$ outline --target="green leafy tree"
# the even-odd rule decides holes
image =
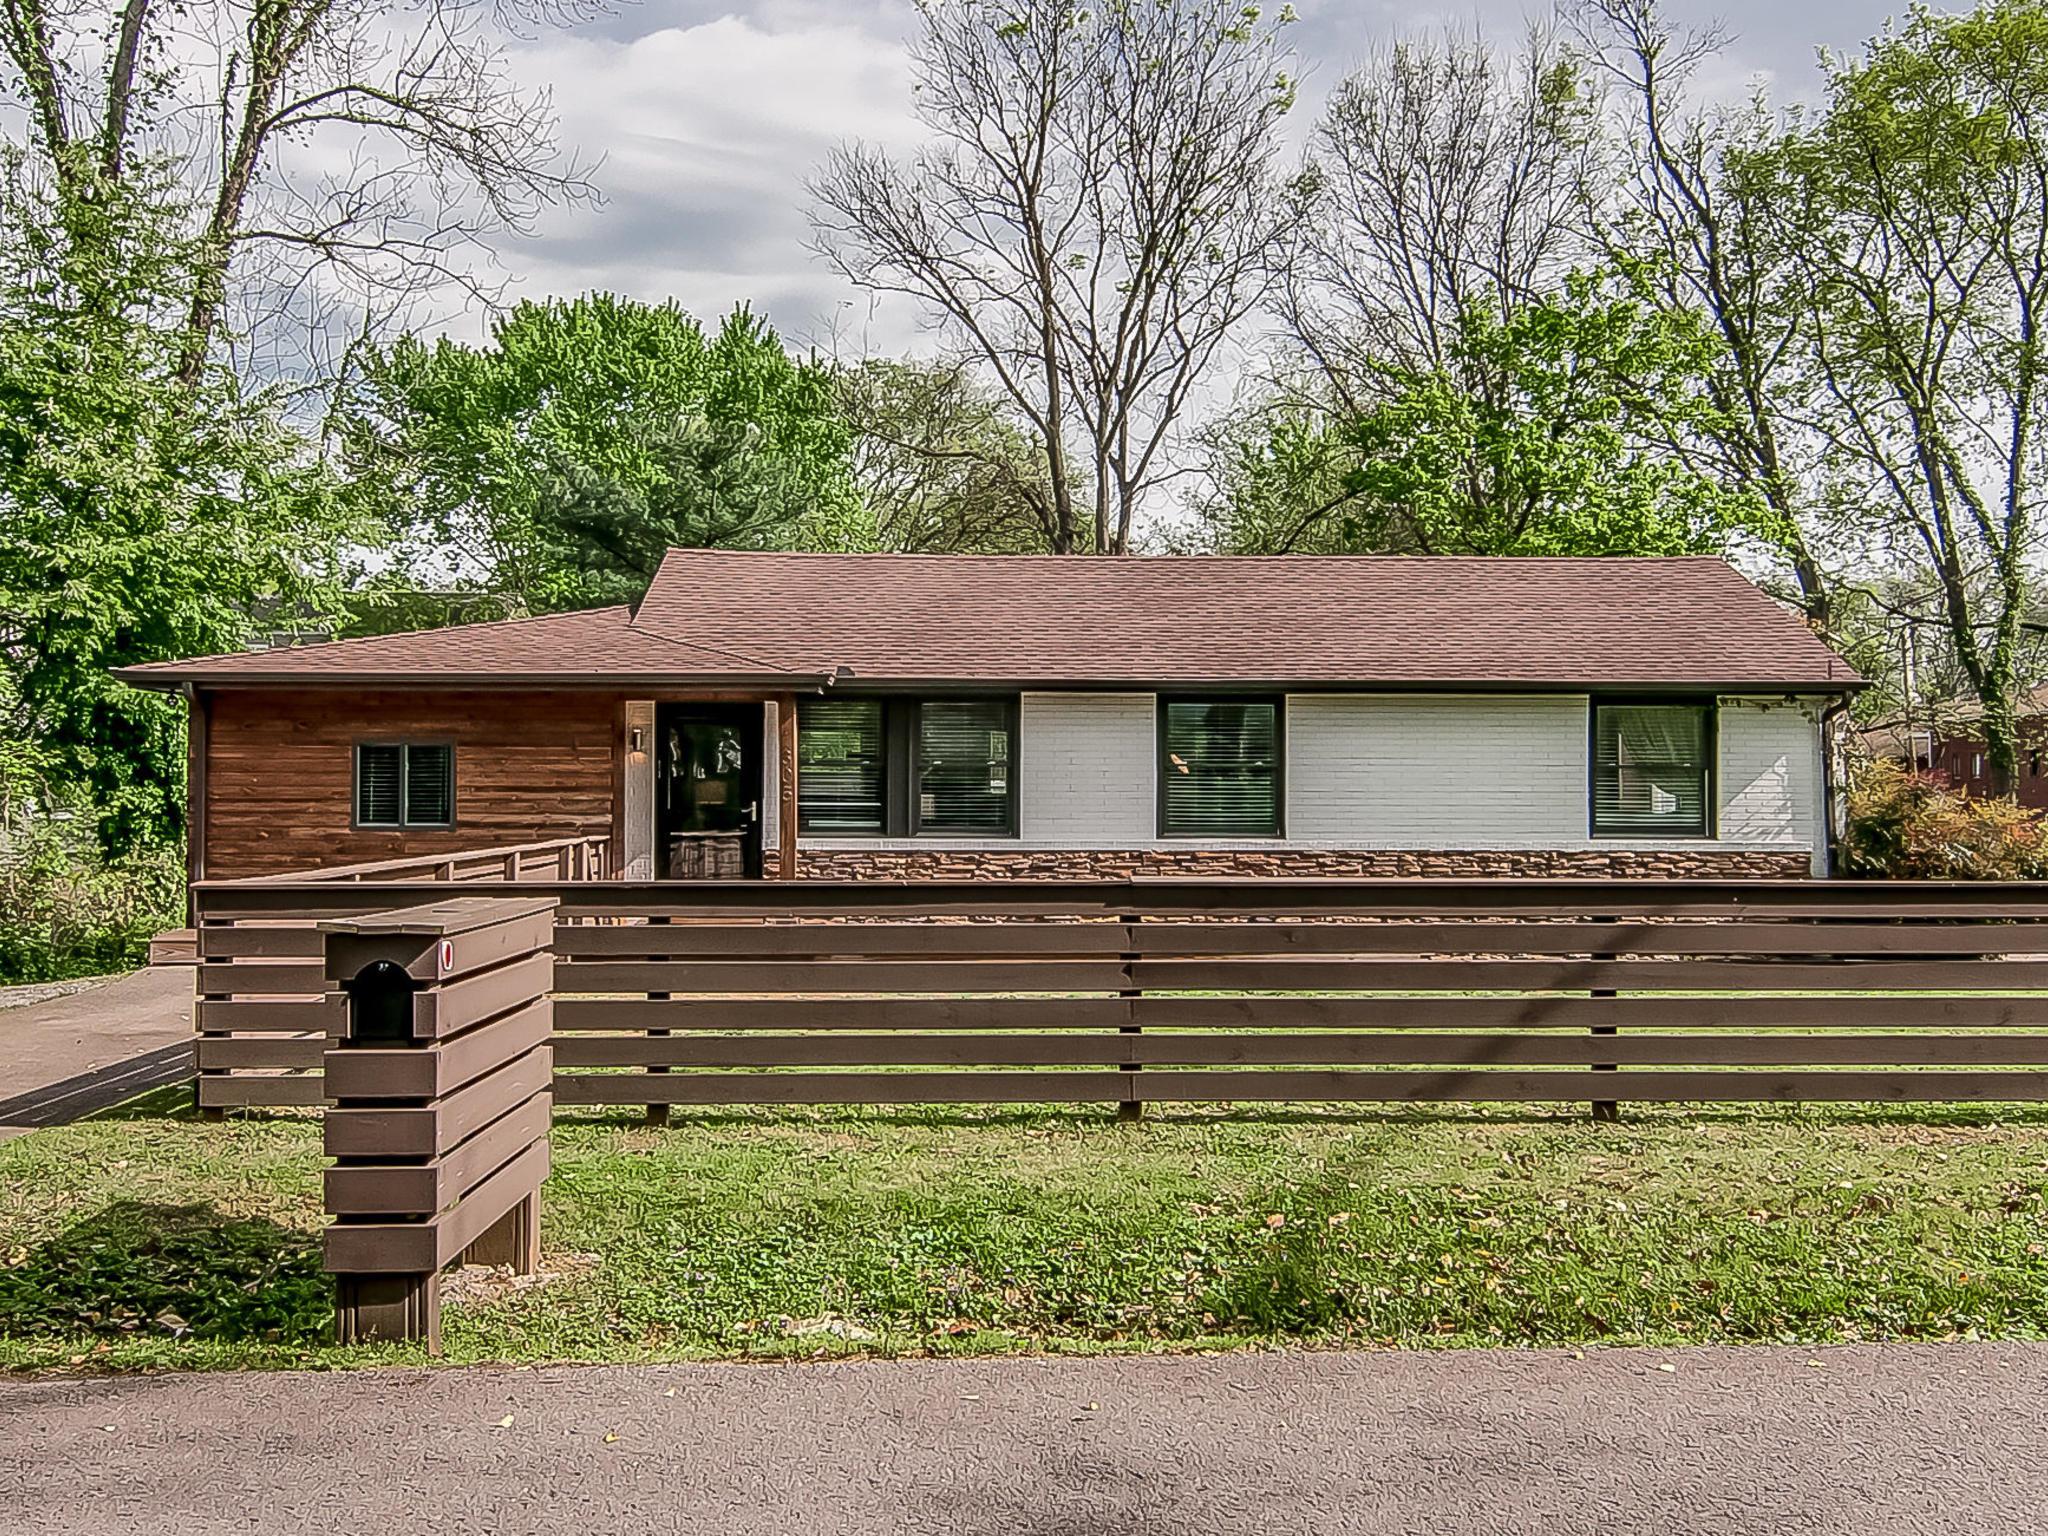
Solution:
[[[183,710],[179,701],[121,686],[108,671],[124,664],[238,649],[250,634],[251,614],[268,604],[320,607],[340,522],[299,440],[281,425],[273,404],[210,364],[188,377],[181,328],[162,317],[176,313],[190,279],[191,244],[179,233],[184,211],[164,181],[133,179],[82,206],[65,205],[66,192],[34,174],[18,153],[0,162],[0,665],[8,673],[0,731],[33,746],[35,769],[58,799],[87,790],[105,845],[113,851],[173,836],[182,828]]]
[[[1826,461],[1870,511],[1863,531],[1872,550],[1907,560],[1928,577],[1934,609],[1977,698],[1993,777],[2010,785],[2018,767],[2024,650],[2043,524],[2048,451],[2048,102],[2048,7],[2039,0],[2006,0],[1952,17],[1915,7],[1899,27],[1872,40],[1861,58],[1831,63],[1826,110],[1784,150],[1826,218],[1822,230],[1800,252],[1817,374],[1824,393]]]
[[[1034,553],[1052,547],[1056,517],[1043,457],[998,397],[959,364],[869,358],[837,372],[840,409],[854,434],[852,458],[854,480],[882,548],[916,553]]]
[[[680,308],[599,295],[516,305],[481,348],[409,337],[372,353],[338,428],[355,496],[392,511],[404,564],[417,573],[479,584],[538,612],[637,597],[666,546],[860,548],[873,542],[849,473],[850,432],[839,414],[827,369],[792,358],[769,327],[742,307],[710,336]]]
[[[1469,305],[1459,314],[1440,367],[1382,366],[1373,384],[1374,404],[1355,413],[1281,410],[1266,424],[1264,441],[1238,436],[1224,456],[1226,498],[1209,513],[1223,547],[1245,550],[1493,555],[1651,555],[1718,551],[1767,525],[1759,505],[1663,451],[1653,430],[1709,411],[1695,383],[1717,354],[1715,341],[1693,319],[1646,303],[1631,283],[1574,273],[1559,290],[1529,299],[1504,315],[1485,303]]]

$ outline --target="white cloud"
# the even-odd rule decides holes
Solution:
[[[605,197],[601,206],[552,209],[532,240],[506,242],[500,257],[513,276],[512,295],[531,297],[606,287],[651,300],[672,297],[705,319],[750,300],[791,337],[813,338],[866,307],[810,254],[806,179],[835,143],[856,137],[900,150],[918,143],[907,58],[898,32],[820,19],[811,8],[768,13],[802,23],[784,31],[750,18],[727,16],[626,39],[555,35],[515,47],[509,62],[522,84],[552,90],[564,145],[587,160],[603,157],[593,178]]]

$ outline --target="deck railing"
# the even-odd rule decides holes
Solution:
[[[608,837],[594,834],[439,854],[426,854],[262,876],[240,883],[301,884],[310,882],[389,883],[424,880],[446,883],[554,881],[579,882],[609,878],[610,843]]]
[[[1089,882],[520,883],[517,892],[558,898],[555,1101],[575,1105],[1061,1101],[1137,1106],[1151,1100],[1570,1101],[2044,1100],[2048,1087],[2048,888],[2013,884],[1603,880],[1134,880]],[[200,1103],[207,1106],[320,1103],[320,1032],[337,1003],[323,994],[312,921],[429,899],[445,884],[272,881],[201,883]]]

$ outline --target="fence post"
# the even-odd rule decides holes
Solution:
[[[1619,1119],[1619,1103],[1612,1100],[1594,1100],[1591,1104],[1591,1118],[1597,1122],[1611,1122]],[[1611,1037],[1618,1033],[1617,1025],[1591,1025],[1590,1034],[1595,1037]],[[1618,1072],[1618,1064],[1611,1062],[1595,1062],[1590,1069],[1596,1072]],[[1614,999],[1617,995],[1616,990],[1596,988],[1589,995],[1595,999]],[[1591,957],[1596,964],[1617,959],[1616,953],[1595,953]],[[1611,924],[1618,922],[1615,916],[1594,916],[1593,922]]]
[[[336,1276],[336,1341],[424,1340],[431,1354],[440,1351],[440,1271],[454,1259],[504,1263],[531,1274],[539,1259],[539,1191],[549,1166],[554,900],[455,898],[428,905],[323,922],[326,974],[348,994],[348,1009],[333,1022],[324,1063],[326,1090],[335,1103],[324,1119],[324,1146],[337,1163],[326,1172],[325,1268]]]
[[[1121,914],[1118,920],[1125,928],[1125,947],[1121,956],[1126,987],[1118,993],[1134,1010],[1136,1000],[1142,996],[1142,989],[1135,984],[1133,967],[1141,957],[1132,938],[1131,930],[1144,920],[1142,914]],[[1118,1104],[1118,1118],[1121,1123],[1137,1123],[1143,1119],[1144,1105],[1134,1081],[1125,1088],[1125,1096]],[[1128,1060],[1120,1065],[1120,1072],[1134,1077],[1143,1070],[1142,1060]],[[1142,1025],[1131,1023],[1120,1027],[1120,1036],[1137,1037],[1143,1034]]]
[[[670,1119],[670,1105],[664,1102],[659,1104],[650,1103],[645,1106],[644,1123],[652,1128],[666,1126]],[[649,1075],[667,1075],[671,1068],[665,1063],[649,1063],[648,1068]],[[648,919],[649,926],[666,926],[672,922],[667,914],[653,914]],[[666,1029],[648,1029],[649,1039],[668,1038],[672,1032]],[[650,1001],[669,1001],[673,996],[668,992],[651,992],[647,994]],[[670,957],[664,954],[652,954],[648,958],[659,961]]]

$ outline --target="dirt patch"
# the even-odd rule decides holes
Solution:
[[[441,1293],[444,1304],[451,1303],[475,1310],[538,1289],[583,1277],[598,1268],[602,1259],[593,1253],[548,1254],[534,1274],[518,1275],[505,1265],[465,1265],[442,1276]]]

